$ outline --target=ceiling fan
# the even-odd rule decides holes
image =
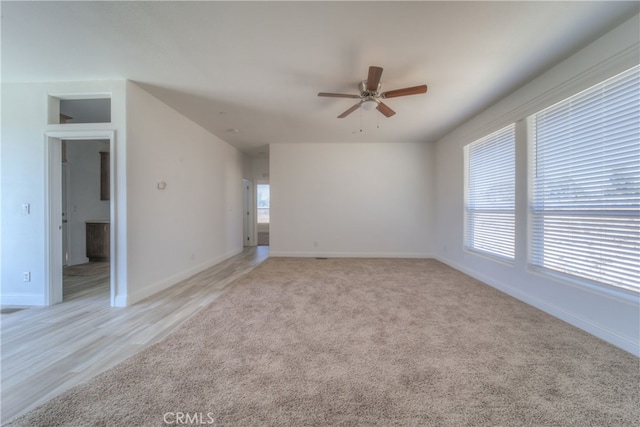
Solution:
[[[380,79],[384,68],[370,65],[367,80],[360,82],[359,87],[360,95],[320,92],[317,96],[326,97],[348,98],[361,99],[359,102],[338,116],[338,118],[344,118],[356,110],[361,107],[369,110],[375,108],[388,118],[397,113],[381,101],[383,99],[425,93],[427,92],[427,85],[423,85],[388,91],[381,93],[381,88]]]

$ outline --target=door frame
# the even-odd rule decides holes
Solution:
[[[62,219],[62,241],[63,243],[62,248],[63,268],[67,265],[69,252],[69,237],[70,235],[68,223],[69,211],[68,195],[69,177],[69,170],[64,160],[61,164],[62,175],[61,176],[62,181],[61,184],[61,191],[63,196],[61,200],[62,202],[61,208],[63,213],[65,213],[66,217]],[[64,148],[64,139],[62,142]]]
[[[256,246],[256,236],[255,215],[254,200],[253,181],[245,178],[241,181],[243,182],[243,246]]]
[[[116,232],[117,227],[116,208],[115,161],[115,130],[61,130],[57,131],[47,131],[44,138],[46,155],[45,174],[45,210],[47,217],[45,224],[45,296],[44,300],[46,305],[53,305],[63,301],[62,266],[62,176],[62,159],[61,154],[62,140],[109,140],[110,152],[110,282],[110,305],[115,306],[117,259],[118,254]]]

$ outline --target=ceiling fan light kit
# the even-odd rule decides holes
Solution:
[[[379,105],[377,101],[373,99],[367,99],[363,101],[362,101],[360,105],[360,107],[364,109],[365,110],[370,110],[368,111],[375,109]]]
[[[381,67],[371,66],[369,69],[367,80],[362,80],[358,86],[361,95],[320,92],[317,96],[326,97],[332,97],[360,99],[360,102],[356,104],[338,116],[338,118],[344,118],[359,108],[367,110],[371,110],[375,108],[388,118],[396,114],[393,110],[381,101],[382,99],[419,94],[427,93],[427,85],[414,86],[385,92],[381,92],[382,85],[380,81],[383,70]]]

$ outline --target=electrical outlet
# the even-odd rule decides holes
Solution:
[[[29,272],[23,272],[23,281],[26,282],[30,282],[31,280],[31,273]]]

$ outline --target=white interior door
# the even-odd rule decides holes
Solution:
[[[62,258],[63,266],[68,265],[69,256],[69,252],[68,225],[68,198],[67,194],[68,190],[68,171],[66,163],[62,162],[62,183],[61,187],[62,193],[62,201],[61,205],[62,209]]]
[[[253,224],[251,212],[252,202],[252,198],[251,183],[248,179],[243,179],[243,246],[254,246],[253,239],[252,240],[253,232]]]

